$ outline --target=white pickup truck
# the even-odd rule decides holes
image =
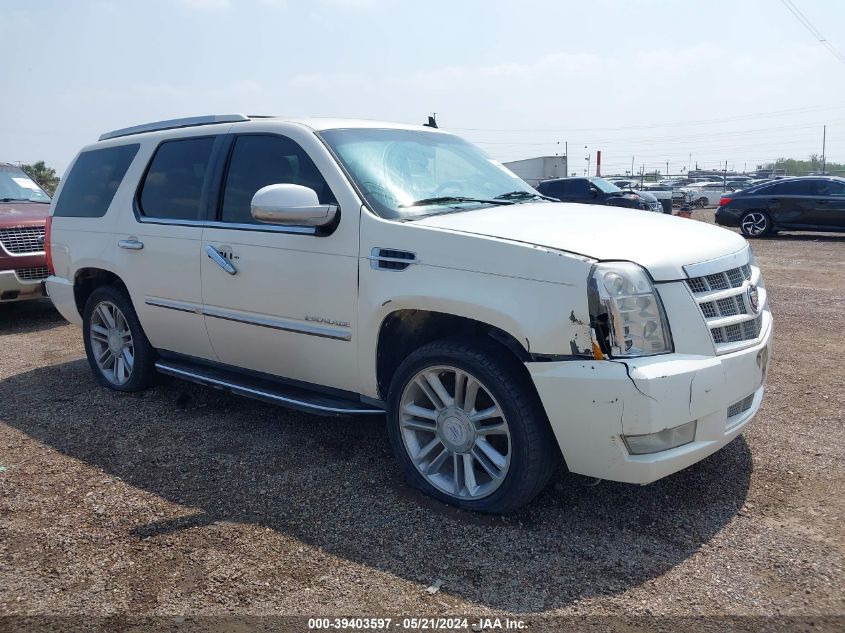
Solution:
[[[158,372],[314,413],[383,416],[401,470],[413,485],[441,500],[475,511],[508,512],[526,504],[545,486],[561,456],[572,473],[643,485],[696,463],[737,437],[758,411],[763,395],[773,325],[761,274],[746,241],[734,232],[698,222],[619,208],[551,202],[472,145],[450,134],[424,127],[345,120],[295,120],[220,115],[142,125],[105,134],[76,157],[56,194],[47,228],[48,293],[61,314],[80,326],[95,379],[108,388],[130,392],[151,386]]]

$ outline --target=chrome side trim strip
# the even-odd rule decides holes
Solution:
[[[258,232],[267,232],[289,234],[297,234],[317,236],[320,227],[291,226],[262,224],[233,223],[203,220],[189,220],[147,217],[139,215],[136,219],[139,223],[207,228],[238,230],[246,230]]]
[[[299,323],[295,321],[242,313],[215,307],[205,306],[202,311],[206,316],[280,330],[320,337],[347,341],[351,340],[351,334],[348,330],[320,325]]]
[[[145,304],[152,306],[165,308],[178,311],[193,313],[200,315],[203,313],[202,306],[198,304],[177,301],[173,300],[154,297],[145,297]]]
[[[325,338],[347,341],[351,341],[351,332],[345,329],[332,327],[324,325],[299,323],[295,321],[242,313],[215,307],[208,306],[153,297],[145,297],[145,303],[152,306],[216,318],[284,331],[287,331]]]
[[[374,414],[383,415],[385,411],[374,409],[346,409],[314,404],[304,400],[295,399],[248,387],[220,379],[207,376],[173,367],[159,360],[155,365],[156,369],[167,374],[194,379],[206,384],[221,386],[248,395],[269,399],[280,403],[324,412],[342,414]]]

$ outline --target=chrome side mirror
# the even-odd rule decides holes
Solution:
[[[325,226],[333,221],[338,211],[338,206],[333,204],[320,204],[317,194],[313,189],[295,184],[274,184],[263,187],[255,193],[251,202],[251,214],[254,219],[260,222],[279,225],[315,227]]]

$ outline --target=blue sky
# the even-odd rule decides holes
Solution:
[[[690,161],[710,168],[722,160],[739,169],[782,156],[803,157],[821,150],[822,124],[828,123],[827,157],[845,163],[845,66],[813,37],[778,0],[648,1],[429,0],[421,3],[390,0],[184,0],[37,2],[0,0],[0,35],[5,59],[0,67],[0,162],[45,160],[62,172],[77,150],[107,130],[153,120],[209,113],[239,112],[299,116],[339,116],[417,122],[436,111],[441,126],[471,139],[501,161],[555,153],[568,141],[572,168],[583,168],[585,155],[601,148],[606,171],[622,172],[632,164],[676,172]],[[845,3],[832,0],[791,0],[833,45],[845,52]]]

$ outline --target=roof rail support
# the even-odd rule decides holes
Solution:
[[[120,129],[105,133],[101,135],[98,140],[102,141],[114,138],[154,131],[196,126],[209,125],[219,123],[248,121],[250,118],[243,114],[224,114],[222,115],[209,115],[167,120],[143,124]]]

